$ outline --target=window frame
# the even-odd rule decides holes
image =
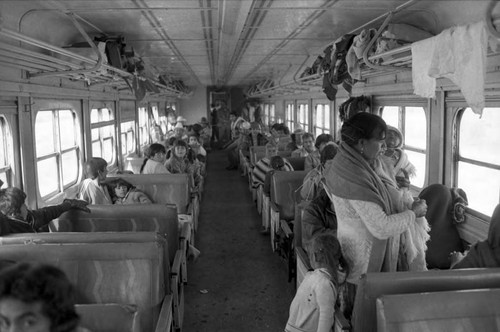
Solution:
[[[0,135],[2,135],[3,146],[1,146],[1,152],[6,163],[0,166],[0,174],[5,174],[5,182],[2,186],[9,187],[13,186],[14,177],[15,169],[14,144],[12,130],[11,125],[7,117],[2,114],[0,117]]]
[[[81,175],[81,159],[82,139],[80,134],[79,136],[81,126],[77,110],[68,107],[66,108],[41,109],[36,111],[34,118],[35,129],[34,136],[36,139],[36,123],[37,117],[40,112],[52,112],[52,117],[53,131],[52,135],[55,151],[38,156],[36,145],[34,151],[34,156],[36,168],[36,176],[38,180],[40,177],[38,164],[42,161],[54,158],[57,166],[57,189],[46,194],[42,195],[40,191],[40,183],[37,183],[38,193],[39,197],[43,200],[46,200],[63,193],[68,189],[79,183]],[[62,111],[71,111],[73,118],[75,146],[64,148],[61,147],[61,136],[60,129],[61,127],[59,113]],[[67,184],[64,184],[63,161],[63,154],[74,151],[77,159],[76,163],[77,167],[76,178]]]
[[[292,101],[286,101],[285,104],[285,123],[288,128],[289,128],[290,132],[293,132],[295,129],[295,117],[296,119],[295,108],[296,110],[295,103]]]
[[[401,131],[404,139],[404,143],[402,147],[403,151],[410,151],[414,153],[419,153],[425,155],[425,172],[423,175],[424,180],[421,188],[411,183],[410,186],[413,192],[418,192],[427,186],[429,181],[429,171],[430,169],[429,160],[430,128],[430,116],[428,104],[424,102],[415,102],[410,100],[408,101],[396,100],[398,101],[387,101],[382,104],[377,104],[376,107],[372,107],[372,109],[376,109],[379,116],[383,117],[383,107],[398,107],[398,124],[397,128]],[[406,107],[419,107],[423,109],[426,121],[425,138],[426,136],[426,148],[423,149],[409,145],[407,145],[405,132],[406,132],[405,124],[406,122]],[[417,169],[417,172],[422,171]]]
[[[300,125],[305,132],[310,132],[309,129],[313,127],[311,127],[310,118],[310,102],[307,100],[298,100],[296,104],[296,121],[297,125]],[[301,114],[301,106],[304,106],[305,114]],[[304,122],[301,121],[304,120]]]
[[[319,135],[317,131],[319,129],[321,129],[322,133],[324,133],[329,134],[333,136],[332,124],[333,116],[332,108],[332,104],[330,101],[324,100],[318,100],[314,102],[313,110],[314,108],[313,117],[313,121],[312,132],[315,136],[316,137]],[[323,119],[325,119],[325,116],[326,112],[324,109],[325,106],[328,106],[329,110],[328,111],[329,115],[328,128],[327,128],[323,126],[318,126],[318,123],[317,108],[320,104],[323,108]],[[323,125],[325,125],[327,121],[323,121]]]
[[[111,140],[112,153],[112,157],[111,161],[107,161],[109,165],[113,165],[117,160],[117,151],[116,144],[117,140],[116,133],[116,127],[117,129],[115,110],[107,105],[103,107],[92,107],[90,110],[91,114],[95,108],[98,112],[98,121],[92,124],[92,116],[90,123],[90,136],[92,151],[92,155],[96,157],[95,152],[93,148],[94,143],[99,142],[101,151],[100,157],[104,159],[103,154],[105,143],[106,140]],[[113,126],[113,130],[111,130],[112,136],[103,136],[104,128],[109,126]],[[102,120],[103,110],[105,109],[109,110],[111,120]],[[92,131],[98,128],[98,138],[93,140],[92,136]]]

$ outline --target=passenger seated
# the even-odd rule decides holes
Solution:
[[[170,171],[166,168],[164,164],[166,159],[166,150],[164,145],[157,143],[152,143],[149,147],[145,149],[144,154],[146,158],[145,158],[140,170],[140,174],[170,174]]]
[[[500,267],[500,205],[498,205],[495,210],[491,218],[488,233],[488,238],[484,241],[480,241],[475,244],[467,251],[463,253],[454,251],[450,255],[452,269],[477,268],[489,268]]]
[[[320,154],[321,152],[328,142],[333,142],[334,140],[332,135],[328,134],[321,134],[316,138],[315,145],[316,150],[311,153],[306,157],[305,162],[304,170],[309,171],[316,167],[320,164]]]
[[[335,143],[329,141],[323,149],[320,156],[320,164],[316,167],[309,171],[305,177],[300,192],[302,200],[307,201],[311,201],[317,194],[320,189],[320,185],[324,182],[323,172],[325,167],[326,162],[333,159],[337,153],[338,147]]]
[[[189,139],[188,142],[190,149],[193,151],[196,158],[200,159],[199,156],[204,157],[201,159],[205,160],[207,153],[206,151],[200,143],[199,138],[195,133],[190,133],[188,136]]]
[[[170,158],[165,162],[165,166],[170,173],[175,174],[190,174],[193,178],[195,186],[196,188],[201,180],[200,167],[194,164],[194,161],[188,158],[188,145],[185,141],[181,140],[176,140],[173,146],[172,152]]]
[[[311,250],[309,254],[311,264],[314,270],[307,273],[304,279],[300,285],[292,302],[290,308],[288,321],[285,328],[285,332],[295,332],[299,331],[310,332],[331,332],[334,322],[335,303],[338,296],[338,289],[340,284],[345,282],[346,278],[349,273],[349,268],[347,262],[344,258],[339,241],[333,234],[319,234],[313,238],[312,243]]]
[[[120,178],[118,178],[109,184],[112,189],[112,197],[113,203],[118,205],[131,204],[151,204],[153,203],[149,197],[144,193],[136,188],[125,180]]]
[[[13,187],[0,190],[0,211],[4,216],[0,224],[0,236],[16,233],[35,233],[40,231],[44,231],[44,227],[50,223],[53,219],[57,218],[63,213],[71,209],[79,209],[89,213],[90,211],[87,207],[88,203],[86,201],[74,199],[65,199],[63,203],[58,205],[45,207],[37,210],[28,210],[25,203],[26,195],[20,188]]]
[[[63,332],[83,332],[88,330],[78,326],[80,318],[75,309],[75,296],[73,287],[62,270],[49,265],[31,265],[27,263],[19,263],[0,271],[0,330],[4,331]]]
[[[314,152],[316,150],[314,146],[314,137],[312,134],[308,133],[304,133],[302,136],[302,142],[303,146],[293,151],[292,152],[291,157],[306,157],[310,154]]]
[[[266,175],[272,169],[271,162],[271,158],[277,155],[277,146],[271,142],[266,145],[266,156],[259,161],[258,161],[253,170],[253,180],[252,184],[253,188],[257,188],[262,185],[263,185],[265,181]],[[294,169],[286,159],[282,159],[284,160],[284,165],[283,170],[289,171],[293,171]]]
[[[271,187],[270,178],[269,176],[272,171],[288,171],[289,169],[287,166],[284,158],[280,156],[275,156],[271,157],[270,162],[271,169],[266,175],[265,181],[263,190],[266,195],[270,196]]]
[[[107,162],[103,158],[93,157],[87,161],[85,165],[85,169],[87,177],[80,185],[78,198],[87,202],[90,204],[113,204],[107,187],[104,183],[107,175]]]
[[[289,136],[291,137],[291,141],[287,146],[285,150],[287,151],[291,151],[292,152],[303,147],[303,136],[305,132],[302,128],[298,128]]]

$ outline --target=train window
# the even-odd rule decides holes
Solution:
[[[500,122],[500,108],[485,108],[481,118],[474,114],[470,108],[467,108],[459,113],[458,134],[458,146],[456,150],[456,185],[461,188],[467,193],[469,208],[473,209],[486,215],[491,215],[494,209],[499,202],[500,184],[500,154],[498,154],[500,143],[500,132],[497,127]]]
[[[302,128],[305,132],[309,132],[309,108],[307,103],[301,103],[299,104],[298,105],[298,111],[297,122]]]
[[[425,183],[426,170],[427,128],[427,123],[425,111],[424,107],[390,106],[385,106],[382,110],[382,118],[390,125],[400,129],[404,138],[404,143],[403,148],[412,164],[416,167],[416,176],[410,180],[412,185],[419,188],[423,187]]]
[[[328,104],[316,104],[315,107],[315,116],[314,133],[316,137],[321,134],[324,133],[329,134],[331,133],[330,126],[330,105]]]
[[[113,163],[115,158],[114,148],[115,142],[115,130],[114,115],[111,109],[107,108],[95,108],[91,110],[91,130],[92,152],[92,157],[101,157],[106,160],[109,164]]]
[[[154,121],[158,124],[160,123],[159,113],[158,110],[158,106],[156,105],[152,105],[151,108]]]
[[[37,176],[38,182],[39,192],[42,198],[62,192],[66,188],[77,183],[79,172],[80,159],[79,154],[80,145],[79,140],[79,126],[74,112],[70,110],[52,110],[48,111],[39,111],[36,116],[35,127],[35,134],[36,142],[44,142],[36,145]]]
[[[294,108],[294,104],[292,103],[287,103],[286,108],[286,124],[289,129],[289,130],[293,132],[295,129],[295,123]]]
[[[139,115],[139,142],[141,146],[143,146],[149,144],[149,138],[148,119],[148,115],[147,108],[145,107],[140,107],[138,111]]]
[[[11,186],[12,182],[12,171],[13,157],[14,153],[13,146],[11,131],[9,126],[5,118],[0,116],[0,176],[0,180],[3,181],[5,187]]]
[[[124,157],[131,153],[135,153],[135,121],[129,121],[121,123],[121,135],[122,153]]]
[[[274,123],[276,122],[275,111],[275,106],[274,104],[270,104],[269,107],[269,115],[270,123]]]
[[[269,108],[269,104],[264,104],[264,109],[263,120],[264,124],[269,126],[270,124],[270,119]]]

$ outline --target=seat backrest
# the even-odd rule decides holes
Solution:
[[[164,257],[161,242],[127,243],[78,243],[7,245],[0,247],[0,258],[21,262],[44,263],[56,266],[63,270],[76,290],[76,303],[84,304],[103,303],[115,303],[136,305],[138,309],[141,331],[153,331],[157,321],[162,301],[167,291],[167,285],[165,281],[164,271],[169,268],[168,258]]]
[[[131,171],[136,174],[140,174],[140,170],[142,165],[144,161],[144,158],[136,157],[127,157],[125,161],[125,170]]]
[[[288,161],[292,166],[295,171],[297,171],[304,170],[305,166],[305,157],[290,157],[286,159],[288,160]]]
[[[250,156],[250,162],[253,166],[254,165],[258,162],[259,159],[256,159],[257,152],[258,153],[263,153],[264,156],[265,154],[265,146],[252,146],[249,148]],[[262,158],[261,156],[260,160]]]
[[[304,178],[307,173],[306,171],[276,171],[271,179],[271,200],[279,209],[280,218],[289,221],[294,219],[295,211],[295,192],[302,184]]]
[[[354,309],[354,331],[371,331],[376,324],[376,299],[384,295],[429,292],[464,290],[482,288],[500,288],[500,268],[491,268],[487,269],[442,270],[433,270],[422,272],[392,272],[370,273],[366,274],[361,280],[357,288]]]
[[[176,208],[172,205],[156,204],[146,204],[142,205],[89,205],[90,214],[79,210],[71,210],[64,213],[58,218],[52,221],[49,225],[49,229],[53,232],[155,232],[160,234],[167,239],[168,245],[169,258],[172,263],[176,252],[179,247],[179,226]]]
[[[135,186],[139,190],[145,193],[154,203],[161,204],[172,204],[177,205],[178,213],[187,214],[188,208],[191,201],[191,184],[189,174],[116,174],[107,176],[110,180],[118,177],[123,179]]]
[[[474,331],[494,332],[500,330],[500,289],[474,289],[476,290],[436,292],[409,294],[387,295],[377,299],[377,323],[379,332],[397,332],[430,331],[450,332],[467,330]]]

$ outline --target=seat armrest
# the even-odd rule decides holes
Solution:
[[[155,332],[173,332],[173,295],[169,294],[164,297],[159,316],[156,327]]]
[[[294,235],[292,230],[288,224],[285,220],[280,220],[280,226],[284,233],[288,238],[293,238],[293,234]]]

